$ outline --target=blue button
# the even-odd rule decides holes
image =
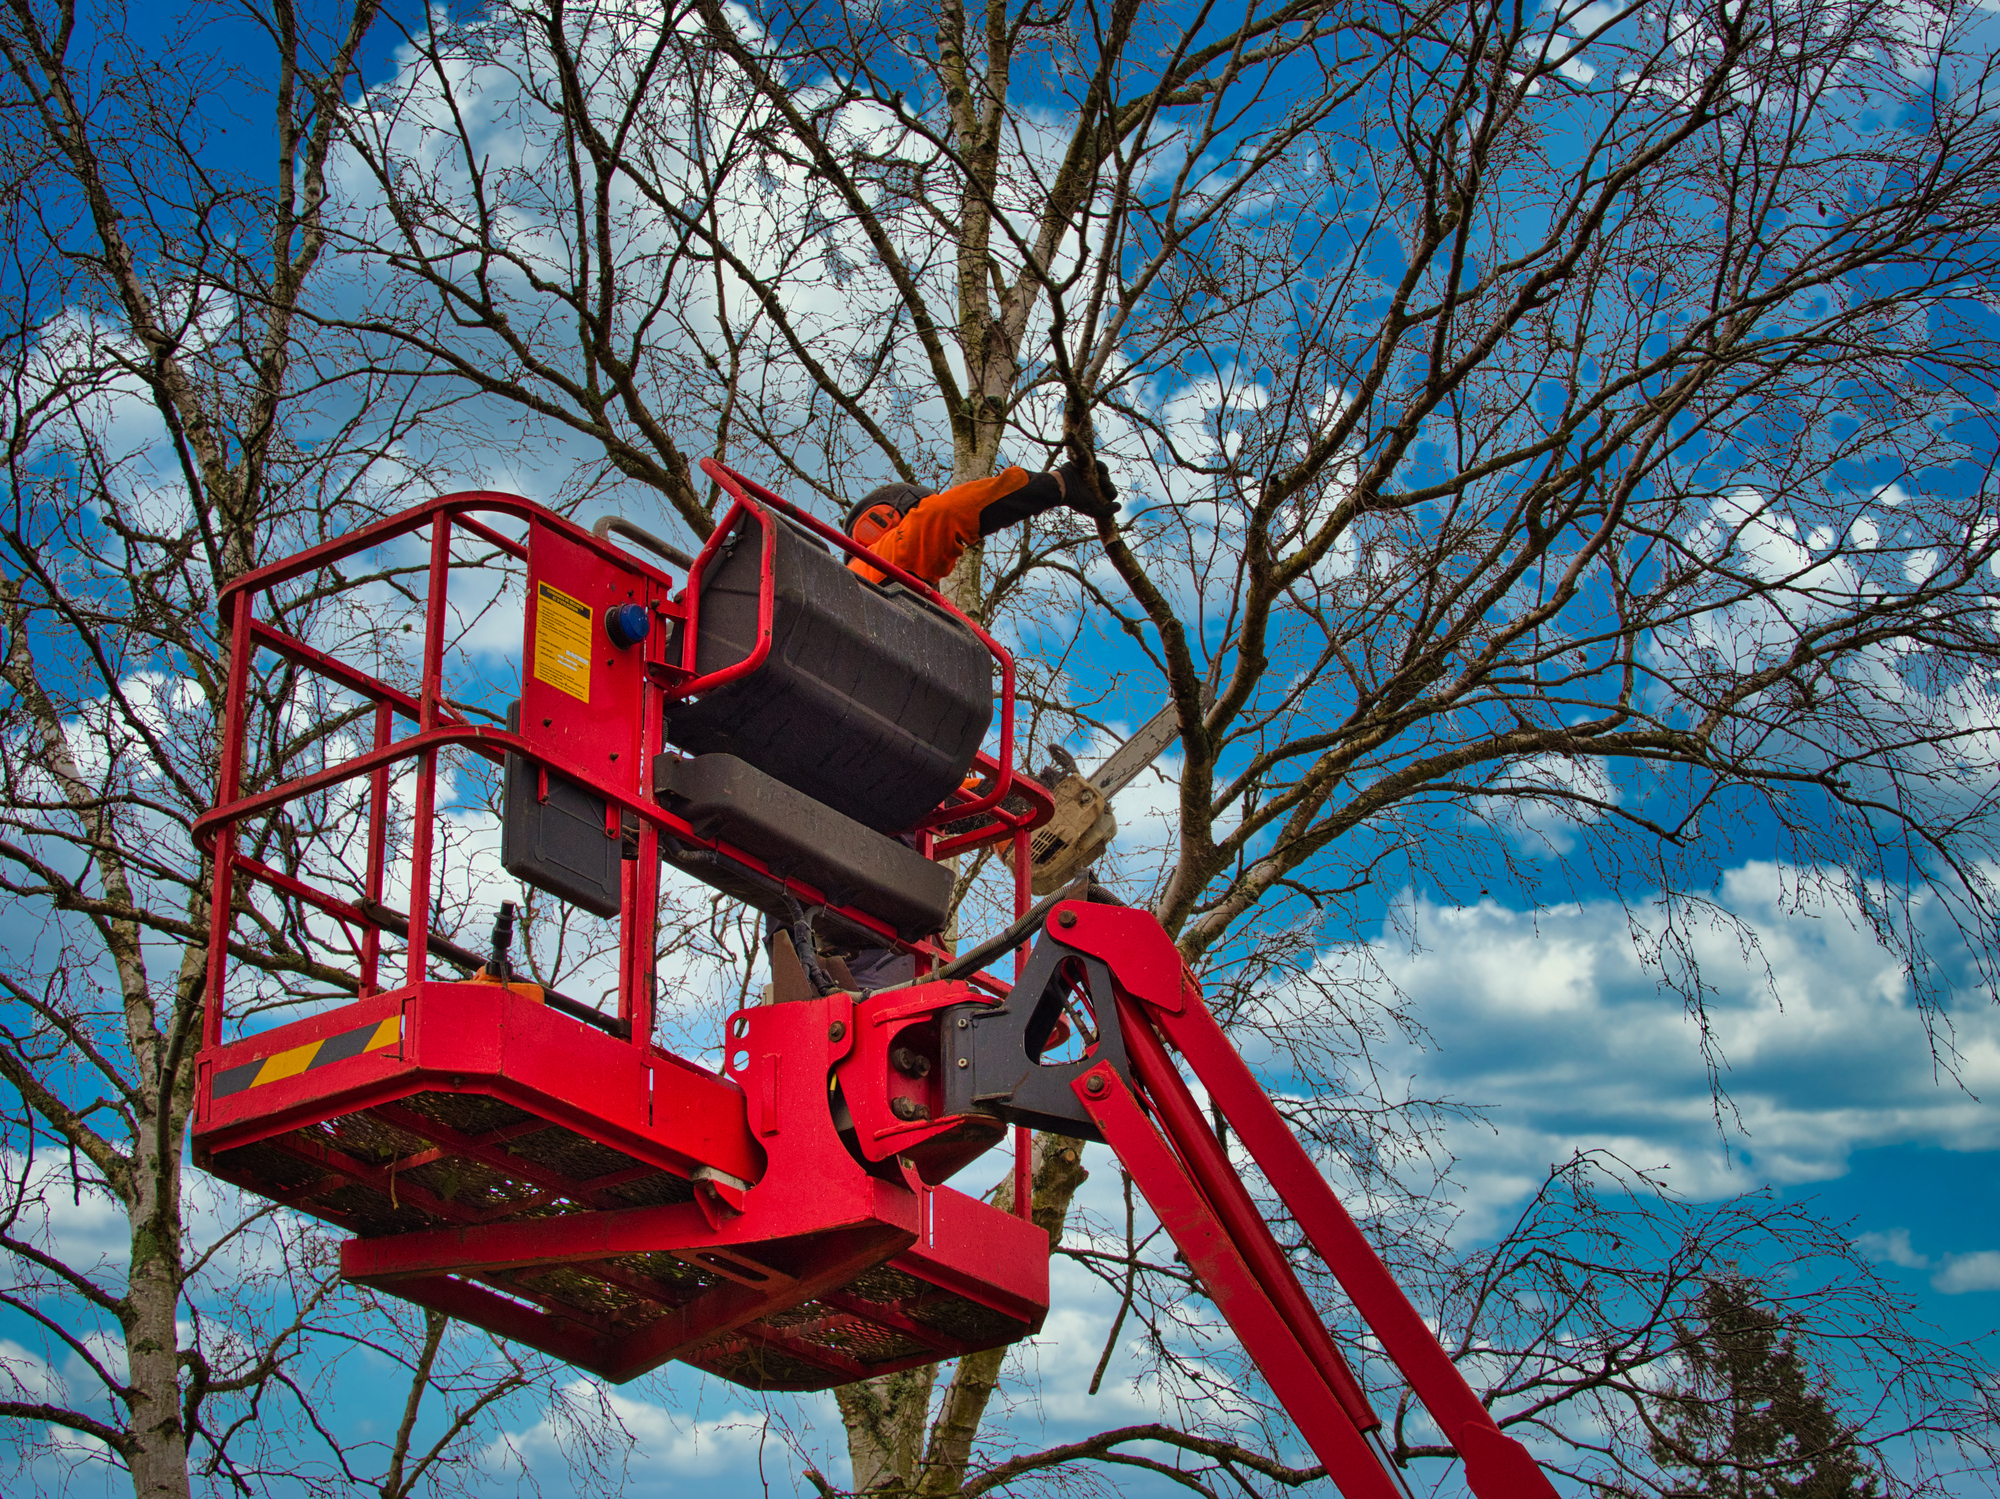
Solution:
[[[607,634],[615,646],[624,649],[642,641],[648,636],[650,625],[650,614],[645,606],[636,602],[613,606],[607,611],[605,626]]]

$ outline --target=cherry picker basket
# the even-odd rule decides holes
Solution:
[[[213,929],[226,938],[239,915],[340,945],[347,961],[308,968],[352,995],[260,1030],[268,999],[227,939],[211,943],[194,1127],[196,1162],[225,1180],[348,1229],[347,1274],[621,1380],[675,1357],[756,1388],[817,1388],[1012,1340],[1038,1327],[1047,1305],[1047,1236],[1026,1221],[937,1183],[1005,1133],[996,1121],[949,1124],[886,1112],[915,1085],[883,1057],[872,1083],[852,1075],[837,1119],[827,1079],[847,1051],[927,1024],[924,1017],[827,1019],[827,1003],[768,1006],[734,1016],[720,1072],[670,1053],[653,1040],[657,918],[663,859],[769,910],[801,913],[835,940],[908,954],[919,974],[945,960],[937,858],[996,841],[1014,855],[1017,908],[1025,902],[1028,834],[1050,814],[1047,793],[1012,770],[1013,664],[995,640],[914,577],[887,601],[948,665],[901,819],[871,828],[764,769],[781,732],[757,742],[727,710],[732,688],[768,670],[795,705],[846,693],[846,734],[911,739],[850,679],[827,690],[813,628],[847,575],[833,559],[854,543],[728,469],[709,463],[732,505],[677,589],[673,574],[519,497],[482,491],[448,495],[244,577],[220,601],[233,643],[217,805],[197,827],[215,857]],[[617,1005],[608,1011],[515,977],[440,932],[451,801],[439,760],[469,753],[503,768],[503,860],[529,883],[615,921]],[[367,666],[286,623],[300,600],[348,587],[358,559],[424,541],[421,648]],[[334,714],[366,725],[366,743],[310,766],[250,763],[282,738],[252,703],[258,663],[282,675],[263,697],[312,679]],[[526,601],[517,701],[502,723],[467,706],[493,670],[454,646],[459,622],[499,608],[498,568]],[[277,855],[299,822],[349,816],[356,867],[329,871]],[[896,623],[851,579],[876,646],[896,649]],[[975,973],[953,992],[1004,994],[1000,980]],[[987,680],[998,680],[996,750],[978,747],[993,712]],[[800,612],[797,557],[810,555],[807,610]],[[398,808],[407,807],[408,848],[393,847]],[[852,1121],[881,1115],[865,1141]]]

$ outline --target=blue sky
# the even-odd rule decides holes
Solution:
[[[1981,1337],[2000,1322],[2000,1135],[1991,1101],[2000,1085],[2000,1019],[1948,939],[1937,950],[1951,998],[1941,1017],[1918,1011],[1907,979],[1839,899],[1813,899],[1778,862],[1777,829],[1754,821],[1735,825],[1714,895],[1743,925],[1699,931],[1723,1097],[1718,1105],[1694,1020],[1636,957],[1632,931],[1658,919],[1650,891],[1632,890],[1623,907],[1590,881],[1556,869],[1567,834],[1551,827],[1512,848],[1577,898],[1531,911],[1505,900],[1509,886],[1496,877],[1486,897],[1419,887],[1392,891],[1324,962],[1335,971],[1366,958],[1401,990],[1428,1039],[1379,1049],[1381,1069],[1412,1095],[1443,1091],[1471,1110],[1446,1126],[1441,1146],[1457,1159],[1446,1196],[1460,1242],[1478,1243],[1502,1228],[1547,1167],[1577,1149],[1608,1149],[1702,1201],[1765,1187],[1841,1221],[1950,1337]],[[609,1396],[637,1439],[628,1493],[703,1496],[801,1492],[799,1448],[837,1466],[838,1428],[828,1399],[771,1402],[688,1373],[663,1373]],[[1117,1359],[1100,1395],[1084,1393],[1111,1315],[1108,1295],[1072,1264],[1059,1261],[1049,1328],[1018,1355],[1003,1424],[1012,1439],[1031,1445],[1147,1417],[1172,1394],[1131,1384],[1132,1351]],[[509,1409],[482,1492],[511,1492],[513,1464],[525,1465],[552,1493],[564,1489],[560,1434],[527,1409]],[[1152,870],[1171,782],[1140,783],[1121,804],[1120,874],[1136,887]],[[334,1382],[327,1407],[354,1430],[386,1430],[396,1415],[366,1354],[351,1355]],[[118,1228],[87,1202],[52,1226],[52,1233],[118,1255]],[[1084,1206],[1105,1221],[1117,1212],[1115,1174],[1098,1152]],[[89,1472],[42,1469],[40,1482],[91,1492]],[[0,1333],[34,1352],[26,1329],[0,1321]],[[1002,1168],[993,1160],[967,1173],[982,1184]],[[1142,1479],[1120,1485],[1138,1495],[1160,1487]],[[663,515],[634,517],[673,534]]]

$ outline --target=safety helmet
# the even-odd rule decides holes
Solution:
[[[864,545],[871,545],[899,522],[904,516],[927,496],[927,492],[911,484],[894,482],[872,489],[850,508],[844,523],[845,532]]]

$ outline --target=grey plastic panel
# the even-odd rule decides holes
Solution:
[[[812,883],[837,901],[880,919],[908,938],[926,937],[943,927],[953,890],[953,871],[785,785],[737,757],[718,753],[685,759],[663,754],[654,763],[654,787],[657,798],[704,836],[721,839],[766,862],[778,874]],[[781,919],[787,911],[782,892],[750,870],[704,850],[668,849],[667,861],[725,892]]]
[[[621,910],[622,837],[606,835],[607,805],[604,799],[553,773],[548,776],[548,801],[539,800],[539,769],[522,756],[509,754],[504,761],[501,861],[506,871],[529,885],[602,917],[616,917]]]

